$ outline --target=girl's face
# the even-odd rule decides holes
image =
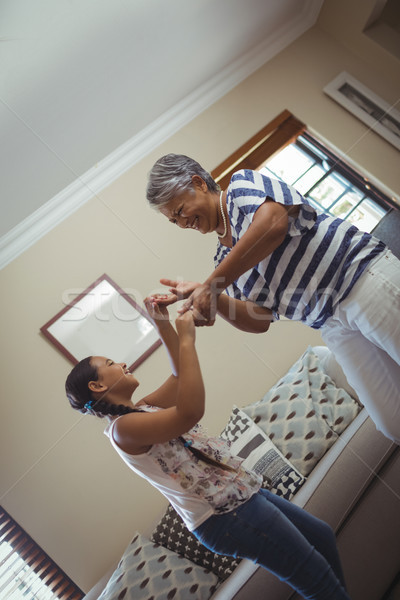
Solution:
[[[102,392],[112,397],[120,397],[121,400],[126,399],[130,400],[130,397],[139,385],[139,382],[133,374],[129,372],[125,363],[117,363],[105,357],[97,356],[91,358],[91,364],[97,369],[98,379],[95,383],[99,386],[99,390],[91,390]]]
[[[167,217],[170,222],[177,225],[182,228],[187,228],[196,230],[203,234],[214,232],[218,225],[218,197],[209,191],[204,181],[202,185],[194,185],[192,192],[185,192],[174,198],[168,203],[159,209],[162,214]]]

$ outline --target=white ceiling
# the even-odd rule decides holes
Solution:
[[[290,43],[316,22],[323,0],[0,0],[0,124],[1,146],[0,176],[1,186],[0,252],[30,230],[34,239],[41,236],[31,227],[54,208],[54,200],[66,189],[70,190],[100,163],[103,170],[121,160],[121,147],[124,160],[103,185],[146,153],[199,113]],[[9,259],[20,252],[13,250]]]

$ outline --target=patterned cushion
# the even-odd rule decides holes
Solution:
[[[263,485],[278,495],[290,500],[306,480],[281,453],[263,431],[242,411],[234,405],[228,424],[220,436],[231,442],[231,453],[244,459],[243,466],[248,469],[262,475],[264,481]]]
[[[149,540],[137,533],[132,542],[123,555],[119,564],[98,600],[207,600],[214,592],[218,584],[218,579],[215,574],[197,566],[184,558]]]
[[[152,540],[181,555],[198,565],[213,572],[221,580],[227,579],[240,562],[240,559],[236,559],[214,553],[201,544],[193,534],[188,530],[180,516],[176,512],[170,504],[151,536]]]
[[[308,475],[316,464],[360,411],[361,407],[345,390],[336,387],[331,379],[320,367],[319,359],[310,346],[303,355],[293,366],[261,400],[242,409],[269,437],[283,454],[302,475]]]

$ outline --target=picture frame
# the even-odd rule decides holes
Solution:
[[[107,274],[103,274],[82,292],[78,290],[66,290],[64,294],[66,306],[40,328],[40,332],[74,365],[87,356],[104,356],[118,362],[126,363],[129,371],[133,371],[151,355],[162,343],[157,331],[146,313],[137,303],[130,293],[126,292],[115,283]],[[69,296],[75,296],[73,300],[69,302]]]
[[[333,80],[323,88],[324,93],[329,96],[367,125],[376,133],[380,135],[400,151],[400,112],[392,107],[391,105],[345,71],[343,71]]]

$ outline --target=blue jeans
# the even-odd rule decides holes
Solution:
[[[258,493],[234,511],[220,515],[214,515],[208,519],[193,532],[203,545],[214,552],[239,558],[246,558],[274,573],[279,579],[287,583],[305,599],[316,600],[350,600],[346,590],[334,533],[326,523],[312,516],[304,510],[267,490],[261,489]]]

